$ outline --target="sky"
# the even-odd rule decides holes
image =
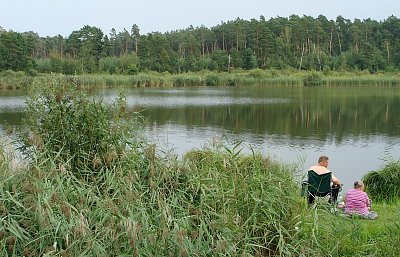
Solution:
[[[144,0],[138,1],[118,0],[5,0],[0,0],[0,26],[8,31],[24,32],[31,31],[38,33],[41,37],[61,35],[67,37],[74,31],[78,30],[86,25],[98,27],[107,35],[113,27],[117,32],[121,32],[125,29],[129,31],[133,24],[137,24],[140,30],[140,34],[146,34],[152,32],[165,32],[187,28],[191,25],[195,27],[205,26],[210,28],[219,24],[239,18],[247,20],[258,19],[262,15],[267,19],[278,17],[288,17],[292,15],[317,17],[322,14],[330,20],[334,20],[340,15],[352,21],[356,18],[361,20],[370,18],[377,21],[382,21],[392,15],[400,18],[400,0],[239,0]]]

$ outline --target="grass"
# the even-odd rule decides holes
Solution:
[[[37,89],[28,101],[27,116],[31,117],[20,142],[26,151],[28,164],[17,168],[12,165],[15,156],[4,146],[0,148],[0,250],[0,256],[254,256],[398,256],[398,249],[390,245],[398,245],[400,236],[399,209],[395,202],[388,205],[381,203],[373,204],[380,217],[375,221],[343,218],[321,208],[310,210],[299,192],[292,167],[275,161],[256,152],[249,155],[242,155],[240,142],[231,148],[218,144],[188,152],[182,159],[164,153],[154,145],[147,144],[145,140],[137,140],[134,128],[138,125],[130,120],[119,119],[125,112],[123,95],[116,103],[109,105],[92,100],[80,90],[75,91],[76,84],[66,84],[62,81],[53,80],[49,86],[43,82],[43,90]],[[116,154],[108,155],[115,150]]]
[[[149,150],[139,157],[136,153],[129,156],[121,166],[104,170],[103,176],[107,178],[100,184],[80,179],[69,170],[62,170],[58,164],[41,156],[33,160],[29,169],[16,171],[2,170],[0,194],[1,199],[0,250],[2,256],[24,255],[28,256],[51,255],[72,256],[84,255],[97,256],[119,255],[186,256],[213,256],[217,255],[230,256],[251,256],[257,253],[264,256],[274,255],[278,252],[284,254],[292,252],[291,237],[297,218],[296,210],[301,206],[298,200],[293,201],[295,184],[286,180],[290,171],[278,164],[265,159],[260,156],[246,157],[234,156],[228,153],[211,150],[191,152],[184,163],[162,159],[153,155],[154,151]],[[281,201],[275,201],[279,195]]]
[[[394,72],[371,74],[368,72],[349,72],[327,71],[322,72],[310,71],[286,70],[261,70],[257,69],[248,71],[234,70],[230,72],[212,72],[210,71],[192,72],[177,74],[150,72],[142,72],[135,75],[116,75],[100,74],[66,75],[60,76],[67,82],[76,81],[81,88],[94,88],[117,87],[121,86],[133,88],[140,87],[179,87],[202,86],[327,86],[331,87],[344,86],[366,86],[389,87],[396,87],[400,85],[400,77],[398,73]],[[26,89],[30,87],[38,81],[43,81],[43,79],[52,80],[55,75],[43,74],[31,77],[26,75],[22,72],[5,71],[0,74],[0,88],[5,89]]]
[[[397,201],[400,194],[400,161],[389,161],[383,168],[377,171],[372,171],[368,173],[364,176],[363,180],[366,186],[366,190],[373,199],[377,199],[379,201],[391,202],[392,201]]]
[[[322,210],[317,210],[307,213],[304,217],[304,222],[300,227],[300,233],[302,238],[307,239],[311,235],[318,240],[309,242],[316,244],[311,247],[319,250],[321,256],[399,256],[400,250],[396,247],[400,242],[400,223],[399,221],[400,209],[398,204],[393,204],[377,203],[372,207],[380,216],[375,220],[369,220],[358,218],[351,218],[333,215],[329,212]]]

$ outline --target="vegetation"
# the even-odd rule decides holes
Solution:
[[[277,252],[288,253],[292,251],[291,246],[280,240],[292,240],[290,235],[297,220],[296,210],[301,206],[301,201],[296,200],[296,185],[289,169],[256,154],[250,157],[239,156],[239,152],[214,150],[196,151],[188,153],[183,163],[157,155],[155,146],[147,146],[124,132],[126,127],[136,126],[129,122],[107,120],[109,114],[103,103],[95,102],[83,93],[56,81],[36,92],[28,103],[28,133],[23,134],[21,143],[29,161],[28,169],[13,170],[7,169],[8,161],[6,155],[2,158],[1,183],[1,251],[3,256],[22,255],[28,256],[49,255],[107,255],[111,254],[148,255],[241,255],[256,254],[271,255]],[[125,113],[124,102],[121,97],[113,106],[112,117],[120,117]]]
[[[139,27],[135,24],[129,29],[118,33],[114,28],[107,34],[93,26],[85,26],[65,38],[60,35],[43,37],[34,32],[19,33],[11,31],[0,31],[0,70],[26,71],[31,74],[40,73],[87,74],[98,73],[131,75],[145,71],[167,72],[171,73],[194,72],[205,70],[220,72],[227,72],[237,69],[243,70],[262,69],[285,69],[327,71],[366,71],[373,73],[380,71],[392,71],[400,69],[400,47],[398,43],[400,20],[393,15],[380,22],[369,19],[352,21],[341,16],[329,21],[323,14],[317,17],[291,15],[290,17],[278,17],[267,20],[262,16],[258,19],[245,20],[240,19],[224,22],[211,28],[203,27],[193,27],[164,33],[156,32],[141,35]]]
[[[89,181],[100,179],[104,181],[104,168],[114,166],[124,158],[128,147],[134,149],[138,148],[134,140],[128,140],[128,135],[137,135],[126,122],[127,108],[123,95],[111,106],[87,96],[85,92],[79,89],[76,83],[72,84],[65,81],[54,79],[50,85],[45,82],[39,84],[34,87],[27,103],[27,121],[30,125],[21,143],[21,149],[27,158],[32,159],[39,155],[45,159],[50,159],[71,172],[75,177]]]
[[[321,208],[306,212],[298,228],[300,235],[299,242],[306,242],[307,247],[303,247],[302,256],[399,256],[400,250],[396,247],[400,242],[400,223],[398,219],[400,213],[400,209],[398,203],[388,204],[380,202],[374,202],[373,209],[378,213],[379,217],[375,220],[367,220],[355,217],[350,218],[334,215],[325,209]]]
[[[366,189],[372,199],[375,199],[379,201],[392,202],[397,202],[400,195],[400,161],[391,161],[384,167],[380,170],[376,171],[372,171],[368,173],[364,176],[363,180],[366,186]]]
[[[328,72],[324,73],[313,71],[279,70],[266,70],[254,69],[256,70],[246,71],[216,72],[209,71],[181,73],[179,74],[148,72],[141,72],[134,75],[85,74],[79,75],[62,75],[65,81],[74,81],[81,88],[129,87],[133,88],[140,87],[177,87],[200,86],[324,86],[328,87],[359,86],[386,87],[396,87],[400,86],[400,77],[398,72],[380,72],[376,74],[370,74],[367,72]],[[8,70],[0,73],[0,89],[27,89],[36,84],[47,80],[51,81],[54,75],[42,74],[34,77],[30,76],[24,72],[15,72]]]
[[[257,153],[247,156],[241,154],[240,142],[230,149],[219,144],[211,145],[203,149],[190,151],[180,161],[171,153],[158,151],[156,146],[147,144],[139,137],[139,133],[129,134],[124,132],[137,130],[138,124],[132,120],[119,118],[126,114],[125,102],[122,95],[114,104],[108,105],[100,101],[92,99],[73,85],[54,79],[50,85],[42,84],[43,90],[36,90],[28,102],[26,133],[21,134],[21,144],[27,155],[27,165],[22,167],[12,167],[13,155],[2,146],[0,153],[0,256],[106,256],[110,255],[157,256],[348,256],[398,256],[398,249],[392,246],[400,243],[400,224],[397,218],[400,212],[396,204],[373,203],[380,216],[376,221],[342,218],[320,208],[310,211],[304,199],[300,197],[298,186],[294,178],[292,167],[278,163]]]

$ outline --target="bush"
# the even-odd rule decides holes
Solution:
[[[39,156],[48,158],[69,170],[77,177],[89,181],[101,180],[104,170],[111,167],[123,158],[128,146],[132,148],[136,143],[133,138],[133,127],[124,118],[126,111],[126,102],[122,96],[113,104],[108,104],[90,97],[83,91],[78,89],[77,85],[66,82],[67,80],[54,78],[50,84],[43,84],[35,85],[31,97],[27,102],[27,129],[21,138],[23,152],[32,160]]]
[[[368,192],[370,197],[379,201],[388,202],[398,201],[400,197],[400,161],[394,161],[389,163],[384,167],[380,170],[376,171],[372,171],[366,174],[363,179],[366,187],[366,191]]]
[[[219,76],[215,74],[210,74],[205,77],[205,82],[206,86],[217,86],[219,82]]]
[[[305,76],[305,77],[303,82],[304,86],[318,86],[322,84],[322,77],[319,73],[315,72],[312,72]]]

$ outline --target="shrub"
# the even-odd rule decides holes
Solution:
[[[366,174],[363,179],[366,187],[366,191],[368,192],[370,197],[379,201],[390,202],[399,200],[400,196],[400,161],[394,161],[389,163],[380,170],[376,171],[372,171]]]
[[[27,131],[21,135],[21,149],[31,160],[39,156],[48,158],[69,170],[77,177],[89,181],[96,181],[101,178],[105,169],[111,167],[124,157],[127,147],[135,146],[133,127],[124,118],[127,106],[125,100],[121,95],[114,104],[107,104],[102,101],[91,98],[83,91],[78,89],[77,84],[70,84],[67,80],[54,78],[50,84],[45,84],[34,85],[34,91],[27,103]]]
[[[319,73],[315,72],[312,72],[305,76],[305,77],[303,82],[304,86],[318,86],[322,84],[322,77]]]
[[[205,77],[205,82],[206,86],[217,86],[219,82],[219,76],[215,74],[210,74]]]

